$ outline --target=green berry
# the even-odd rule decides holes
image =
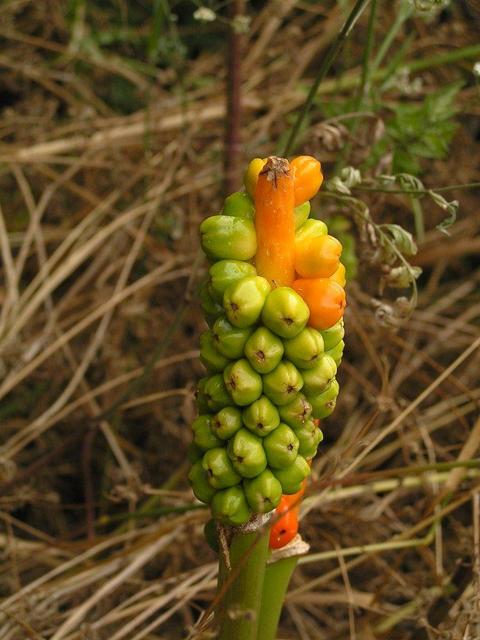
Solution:
[[[324,347],[326,351],[334,348],[344,337],[345,332],[344,329],[344,322],[343,318],[331,327],[321,332],[324,342]]]
[[[252,510],[256,513],[266,513],[277,507],[280,501],[282,493],[282,488],[280,483],[269,469],[267,469],[253,479],[249,480],[244,480],[243,484],[247,501]]]
[[[267,460],[261,439],[251,433],[246,428],[241,428],[228,443],[228,454],[236,471],[244,478],[251,478],[256,476],[266,468],[267,464]]]
[[[283,343],[280,339],[265,327],[258,327],[246,342],[244,352],[252,367],[258,372],[262,374],[269,373],[278,365],[282,358],[284,351]]]
[[[192,465],[203,457],[204,451],[193,442],[191,442],[187,448],[187,457],[189,461]]]
[[[299,205],[294,209],[295,223],[295,229],[299,229],[307,220],[310,214],[311,206],[309,201],[305,201],[305,202]]]
[[[303,394],[298,394],[293,401],[278,408],[281,420],[295,430],[301,428],[310,417],[312,413],[312,409],[311,405]]]
[[[284,469],[275,469],[273,472],[275,476],[279,481],[282,487],[282,493],[290,495],[296,493],[301,489],[303,480],[310,474],[310,467],[304,457],[298,454],[293,463],[288,467]]]
[[[219,553],[220,547],[217,529],[217,525],[214,519],[212,518],[208,520],[204,527],[204,536],[209,546],[214,552]]]
[[[188,479],[195,496],[200,501],[209,504],[216,492],[208,482],[206,474],[202,466],[202,461],[197,461],[192,466],[188,474]]]
[[[264,393],[272,402],[278,406],[286,405],[294,400],[296,396],[302,388],[303,384],[302,376],[293,364],[287,361],[282,361],[273,371],[263,377],[263,389]]]
[[[242,426],[242,414],[238,408],[231,406],[223,408],[212,417],[211,422],[211,428],[213,433],[219,438],[223,440],[226,440],[232,437]]]
[[[211,326],[216,319],[224,313],[222,305],[215,301],[211,293],[209,283],[205,282],[199,289],[199,297],[202,309],[208,324]]]
[[[211,503],[212,514],[217,519],[227,524],[234,526],[238,526],[247,522],[250,517],[251,513],[246,500],[244,492],[240,486],[235,486],[217,492],[213,497]]]
[[[217,351],[211,329],[203,333],[200,337],[200,360],[209,373],[217,373],[222,371],[229,364],[230,360],[226,358]]]
[[[214,489],[223,489],[238,484],[242,478],[235,472],[226,450],[224,447],[217,447],[206,452],[202,460],[202,466],[206,474],[207,480]]]
[[[244,328],[255,324],[261,315],[270,286],[267,280],[259,276],[248,276],[235,282],[226,289],[224,296],[223,303],[228,320],[236,327]]]
[[[244,348],[247,341],[252,332],[252,328],[239,328],[233,325],[224,316],[220,316],[215,322],[212,329],[213,342],[218,352],[228,359],[237,359],[243,357]]]
[[[263,437],[267,435],[272,431],[277,428],[280,423],[280,417],[277,409],[266,396],[262,396],[245,409],[242,414],[243,422],[248,429],[258,436]]]
[[[327,225],[323,222],[319,220],[313,219],[308,219],[296,231],[296,240],[301,241],[326,235],[328,234],[328,230]]]
[[[200,415],[192,422],[192,429],[194,433],[194,442],[202,451],[206,451],[215,447],[221,446],[222,442],[214,434],[211,427],[211,415]]]
[[[323,355],[324,351],[323,339],[319,331],[310,327],[306,327],[295,337],[289,340],[285,340],[284,344],[286,357],[296,366],[301,369],[311,369],[317,364]]]
[[[246,276],[256,276],[256,270],[254,266],[247,262],[236,260],[222,260],[213,264],[209,269],[211,293],[216,300],[223,301],[223,296],[226,290],[230,285]]]
[[[203,389],[205,396],[207,405],[211,411],[217,411],[224,407],[232,404],[232,400],[228,392],[221,374],[215,374],[207,379]]]
[[[299,447],[299,441],[292,429],[285,424],[281,423],[274,431],[264,438],[263,443],[268,464],[272,469],[281,469],[286,468],[292,464],[297,456]]]
[[[301,297],[292,289],[288,287],[278,287],[270,292],[266,298],[262,313],[262,319],[265,325],[275,333],[284,338],[293,338],[305,328],[310,314],[308,306]]]
[[[205,393],[205,388],[206,384],[209,379],[208,377],[204,377],[199,380],[195,394],[196,396],[196,401],[199,413],[202,414],[209,412],[208,399]]]
[[[320,429],[316,426],[312,419],[305,423],[305,425],[299,429],[295,430],[295,434],[299,441],[299,448],[298,453],[306,459],[312,459],[316,454],[319,443],[323,440],[323,435]]]
[[[330,356],[335,362],[338,368],[342,360],[345,344],[343,340],[340,340],[334,347],[326,352],[326,355]]]
[[[320,394],[307,397],[312,406],[312,414],[314,418],[327,418],[333,411],[335,409],[337,397],[339,392],[339,385],[336,379],[334,379],[326,390]]]
[[[209,258],[220,259],[249,260],[254,257],[257,249],[257,245],[255,227],[252,221],[235,217],[220,215],[215,215],[207,218],[200,224],[201,241],[202,247]]]
[[[250,404],[259,398],[262,392],[262,377],[254,370],[246,359],[240,359],[225,368],[223,376],[225,384],[236,405],[245,406]]]
[[[254,204],[250,196],[246,192],[241,191],[230,194],[225,200],[222,212],[223,215],[236,217],[253,220],[255,213]]]
[[[303,391],[308,396],[322,393],[330,384],[334,378],[337,371],[337,367],[334,360],[329,355],[324,355],[313,369],[303,371],[302,375],[303,375],[304,384]]]

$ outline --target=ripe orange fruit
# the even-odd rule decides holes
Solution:
[[[322,330],[327,329],[334,325],[343,315],[346,304],[346,298],[344,289],[336,282],[330,278],[318,278],[314,279],[299,279],[295,280],[292,286],[307,304],[310,310],[310,316],[308,324],[318,330]]]
[[[313,237],[295,241],[295,271],[303,278],[326,278],[332,276],[338,268],[340,258],[342,250],[342,245],[337,239],[329,235]]]
[[[290,166],[294,173],[295,193],[295,206],[296,206],[314,197],[318,191],[323,181],[320,162],[311,156],[299,156],[290,161]]]

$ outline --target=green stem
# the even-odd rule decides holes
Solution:
[[[269,537],[269,528],[265,527],[262,531],[251,533],[239,533],[234,536],[230,545],[229,554],[231,569],[227,570],[221,568],[220,603],[217,609],[221,623],[218,640],[256,640],[268,549]]]
[[[385,37],[371,66],[371,73],[375,73],[379,68],[384,58],[391,46],[403,24],[411,15],[413,11],[409,5],[405,4],[401,5],[396,17]]]
[[[370,68],[370,59],[374,42],[374,30],[377,4],[376,0],[372,0],[367,30],[367,37],[364,51],[361,77],[353,112],[361,112],[365,103],[367,96],[370,92],[370,79],[371,75]],[[351,127],[350,138],[343,148],[337,160],[334,170],[334,174],[337,175],[345,164],[345,160],[348,156],[352,147],[352,142],[360,122],[358,118],[355,118]]]
[[[413,212],[416,237],[419,243],[423,242],[425,238],[425,227],[424,222],[423,211],[419,200],[414,197],[410,197]]]
[[[355,23],[361,15],[368,4],[370,0],[357,0],[352,10],[343,27],[332,44],[323,61],[305,102],[301,110],[298,115],[290,134],[284,150],[280,155],[287,157],[291,152],[295,141],[307,115],[311,107],[318,89],[321,83],[325,77],[347,38]]]
[[[279,621],[289,582],[298,561],[298,556],[288,558],[284,558],[268,565],[265,574],[263,592],[260,611],[257,640],[275,640]]]

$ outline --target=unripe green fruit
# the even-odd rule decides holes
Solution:
[[[252,221],[230,216],[220,215],[215,215],[207,218],[200,224],[201,241],[202,247],[209,258],[220,259],[249,260],[254,257],[257,250],[257,245],[255,227]]]
[[[208,282],[204,282],[199,289],[199,297],[202,309],[204,313],[207,323],[211,326],[216,319],[224,313],[222,305],[215,301],[211,294]]]
[[[228,454],[236,471],[244,478],[251,478],[256,476],[266,468],[267,464],[267,460],[261,439],[251,433],[246,428],[241,428],[228,443]]]
[[[232,404],[232,399],[228,392],[221,374],[215,374],[207,379],[203,389],[205,396],[207,405],[211,411],[218,411],[224,407]]]
[[[250,517],[251,513],[247,503],[243,489],[239,486],[235,486],[217,492],[213,497],[211,503],[212,515],[226,524],[237,526],[244,524]]]
[[[204,527],[204,536],[209,546],[214,552],[219,553],[220,547],[217,529],[217,525],[214,519],[212,518],[208,520]]]
[[[282,361],[273,371],[263,377],[263,389],[264,393],[275,405],[280,406],[285,405],[293,401],[303,386],[303,380],[301,375],[294,365],[287,361]]]
[[[311,205],[308,200],[294,208],[295,225],[295,229],[299,229],[307,220],[311,210]]]
[[[194,435],[194,442],[201,450],[206,451],[215,447],[221,446],[222,442],[216,437],[211,428],[211,415],[200,415],[193,421],[192,428]]]
[[[256,323],[263,309],[267,295],[270,290],[270,286],[267,280],[259,276],[247,276],[229,286],[225,292],[224,296],[223,303],[228,320],[235,326],[242,328],[248,327]]]
[[[246,276],[256,276],[256,270],[254,266],[248,262],[236,260],[222,260],[213,264],[209,269],[211,293],[216,300],[223,302],[223,296],[226,290],[230,285]]]
[[[254,220],[255,211],[254,204],[250,195],[242,191],[231,193],[226,199],[225,198],[222,214],[228,216],[238,217],[250,220]]]
[[[334,347],[326,352],[326,355],[329,355],[335,362],[338,368],[342,360],[345,344],[343,340],[339,341]]]
[[[259,373],[264,374],[271,372],[281,361],[284,351],[283,343],[279,338],[265,327],[258,327],[250,337],[245,344],[245,354],[253,368]]]
[[[299,448],[298,453],[306,459],[312,459],[316,454],[319,443],[323,440],[323,435],[320,429],[316,427],[314,421],[310,420],[301,428],[296,430],[295,433],[299,441]]]
[[[328,417],[333,411],[335,409],[337,397],[339,392],[339,385],[336,379],[334,379],[326,390],[320,394],[307,397],[312,406],[312,414],[314,418],[319,418],[319,419]]]
[[[203,333],[200,337],[200,360],[210,374],[217,373],[222,371],[229,364],[230,360],[226,358],[217,351],[214,341],[212,331],[208,330]]]
[[[277,409],[266,396],[262,396],[245,409],[242,414],[243,422],[248,429],[258,436],[263,437],[267,435],[272,431],[277,428],[280,423],[280,418]]]
[[[263,443],[268,464],[272,469],[283,469],[289,467],[294,461],[297,456],[299,447],[299,441],[292,429],[285,424],[281,423],[274,431],[264,438]]]
[[[312,413],[312,409],[311,405],[303,394],[298,394],[293,401],[278,408],[281,420],[295,430],[301,428],[310,417]]]
[[[193,442],[191,442],[187,448],[187,458],[192,465],[203,457],[204,451]]]
[[[303,389],[307,397],[322,393],[330,384],[334,378],[337,371],[337,367],[334,360],[329,355],[324,355],[313,369],[303,371],[304,388]]]
[[[302,482],[310,473],[310,466],[302,455],[297,455],[294,462],[288,467],[284,469],[275,469],[273,472],[275,476],[281,484],[283,493],[289,495],[297,493],[302,487]]]
[[[205,393],[205,388],[206,384],[209,379],[208,377],[204,377],[199,380],[195,394],[196,397],[196,401],[199,413],[202,414],[208,413],[210,410],[207,401],[208,399]]]
[[[227,453],[226,448],[222,447],[213,448],[206,452],[202,460],[202,466],[206,474],[208,483],[215,489],[223,489],[238,484],[241,478],[234,469]]]
[[[319,331],[310,327],[306,327],[295,337],[289,340],[285,340],[284,345],[286,357],[296,366],[301,369],[311,369],[317,364],[323,355],[324,351],[324,346],[323,339]]]
[[[200,501],[209,504],[216,492],[208,482],[206,474],[202,466],[202,461],[197,461],[192,466],[188,474],[188,479],[195,496]]]
[[[305,327],[308,321],[310,313],[308,306],[304,301],[294,290],[289,287],[278,287],[270,292],[266,298],[262,313],[262,319],[265,325],[275,333],[284,338],[292,338],[299,334]]]
[[[277,507],[280,501],[282,493],[282,488],[280,483],[269,469],[267,469],[253,479],[249,480],[244,480],[243,484],[247,501],[249,505],[255,513],[266,513]]]
[[[345,331],[344,330],[344,321],[342,317],[338,322],[328,329],[321,331],[322,336],[324,341],[324,345],[325,351],[332,349],[344,338]]]
[[[259,398],[262,392],[262,377],[254,370],[246,359],[242,359],[233,363],[226,367],[223,376],[225,384],[236,405],[241,406],[245,406],[250,404]]]
[[[319,220],[314,219],[310,219],[305,221],[305,223],[301,227],[297,229],[295,237],[296,241],[300,241],[303,242],[304,240],[311,239],[321,236],[328,235],[328,230],[327,225],[323,222]]]
[[[226,440],[232,437],[242,426],[242,414],[238,408],[231,406],[223,408],[212,417],[211,422],[211,428],[213,433],[219,438],[223,440]]]
[[[252,332],[252,328],[239,328],[233,325],[223,315],[215,321],[212,330],[213,342],[218,352],[225,357],[231,359],[237,359],[243,357],[244,348],[247,341]]]

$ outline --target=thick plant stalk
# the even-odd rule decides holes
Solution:
[[[218,636],[219,640],[256,640],[258,627],[268,549],[269,531],[266,526],[263,531],[256,531],[249,533],[240,532],[233,537],[229,550],[230,571],[223,566],[220,570],[223,582],[222,588],[226,588],[225,595],[221,607],[221,629]],[[233,582],[228,584],[229,576],[233,576]],[[220,563],[225,563],[224,556]]]
[[[278,560],[267,565],[265,573],[263,590],[257,635],[257,640],[275,640],[279,621],[289,583],[298,561],[298,556],[293,556]]]

